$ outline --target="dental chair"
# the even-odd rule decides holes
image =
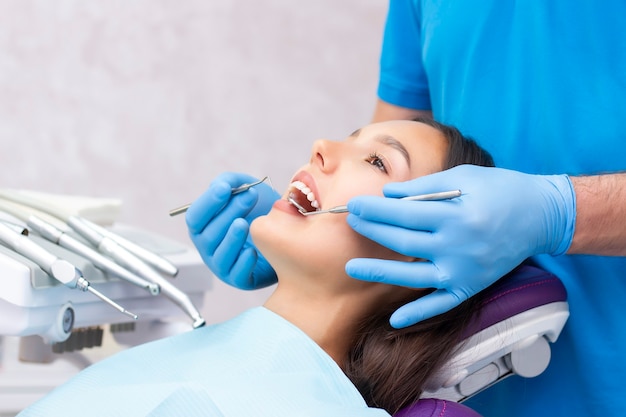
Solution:
[[[487,289],[487,295],[478,317],[465,332],[464,339],[451,359],[428,383],[424,393],[419,401],[399,411],[393,417],[481,417],[478,413],[461,403],[472,396],[512,375],[531,378],[539,375],[548,367],[551,354],[550,344],[556,341],[569,315],[566,290],[561,281],[551,273],[529,265],[522,265]]]

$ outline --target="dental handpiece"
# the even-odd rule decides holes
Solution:
[[[174,277],[178,274],[178,267],[165,258],[158,254],[150,251],[121,236],[110,231],[82,217],[81,221],[88,226],[101,234],[110,238],[130,252],[134,254],[134,255],[164,274]]]
[[[0,205],[4,209],[6,206],[3,201],[28,207],[30,209],[44,213],[57,218],[63,222],[67,222],[68,213],[63,209],[39,199],[18,193],[20,192],[12,192],[5,190],[0,190]],[[124,246],[135,255],[165,274],[172,276],[176,276],[178,272],[178,268],[173,264],[163,257],[129,241],[126,239],[105,229],[101,228],[99,233],[104,234],[117,241],[120,245]],[[84,219],[84,221],[89,223],[96,230],[99,226]],[[16,216],[19,218],[25,217],[18,213]],[[12,213],[16,212],[14,208],[10,208]]]
[[[109,237],[102,234],[92,228],[81,219],[71,215],[68,219],[68,225],[94,246],[100,251],[128,269],[151,282],[159,285],[162,294],[179,306],[185,313],[193,319],[193,328],[201,327],[206,323],[187,295],[164,278],[150,266]]]
[[[252,183],[242,185],[231,190],[231,195],[235,195],[245,191],[255,186],[260,184],[269,179],[270,177],[266,176],[259,180]],[[169,215],[171,216],[175,216],[186,212],[191,205],[190,203],[183,206],[170,210]],[[270,182],[271,185],[271,179]]]
[[[77,239],[59,229],[53,225],[36,216],[30,215],[26,222],[29,227],[44,238],[84,257],[90,261],[97,267],[108,273],[142,288],[146,289],[153,295],[159,294],[161,288],[156,284],[148,281],[124,268]]]
[[[19,233],[3,223],[0,223],[0,241],[11,249],[35,263],[51,277],[68,287],[74,289],[79,289],[83,291],[88,291],[120,312],[136,320],[138,317],[121,306],[92,287],[90,283],[83,277],[81,272],[73,265],[69,262],[56,256],[40,246],[24,235]]]

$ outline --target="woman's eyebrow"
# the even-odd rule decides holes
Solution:
[[[402,154],[406,161],[409,168],[411,163],[410,160],[410,156],[407,150],[402,143],[393,137],[389,135],[380,135],[373,139],[385,145],[389,146],[393,148]]]

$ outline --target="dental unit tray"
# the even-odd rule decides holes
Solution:
[[[45,239],[35,232],[29,233],[28,239],[56,257],[67,261],[76,267],[93,287],[138,316],[137,322],[186,322],[190,329],[203,320],[194,313],[202,306],[205,293],[212,288],[211,275],[195,250],[166,238],[125,225],[115,223],[118,207],[114,200],[58,196],[32,192],[19,192],[0,190],[0,199],[4,208],[0,207],[0,221],[27,228],[25,219],[32,214],[26,208],[22,219],[6,212],[7,207],[15,213],[21,213],[8,202],[15,195],[18,200],[22,197],[55,207],[62,207],[69,217],[83,218],[87,224],[91,219],[102,237],[106,232],[124,239],[167,261],[179,270],[175,277],[152,269],[152,273],[160,279],[160,294],[133,284],[103,270],[83,255]],[[134,321],[89,293],[73,290],[55,280],[36,263],[5,245],[0,245],[0,336],[24,336],[39,335],[49,344],[64,342],[74,329]],[[38,213],[76,240],[89,244],[85,239],[57,218]],[[170,297],[163,291],[164,287],[175,295]]]

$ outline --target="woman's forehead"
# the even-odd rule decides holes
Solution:
[[[402,139],[407,140],[418,138],[439,138],[443,139],[442,134],[440,131],[433,127],[424,123],[407,120],[394,120],[392,121],[388,121],[370,124],[354,132],[351,136],[386,134],[394,136],[394,132],[398,136],[397,139],[402,140]]]
[[[448,142],[442,132],[432,126],[419,122],[407,120],[396,120],[392,121],[381,122],[368,125],[354,132],[350,137],[357,137],[367,139],[374,139],[382,135],[391,137],[401,143],[412,153],[416,152],[421,153],[427,148],[431,147],[438,153],[443,153],[447,151]]]

